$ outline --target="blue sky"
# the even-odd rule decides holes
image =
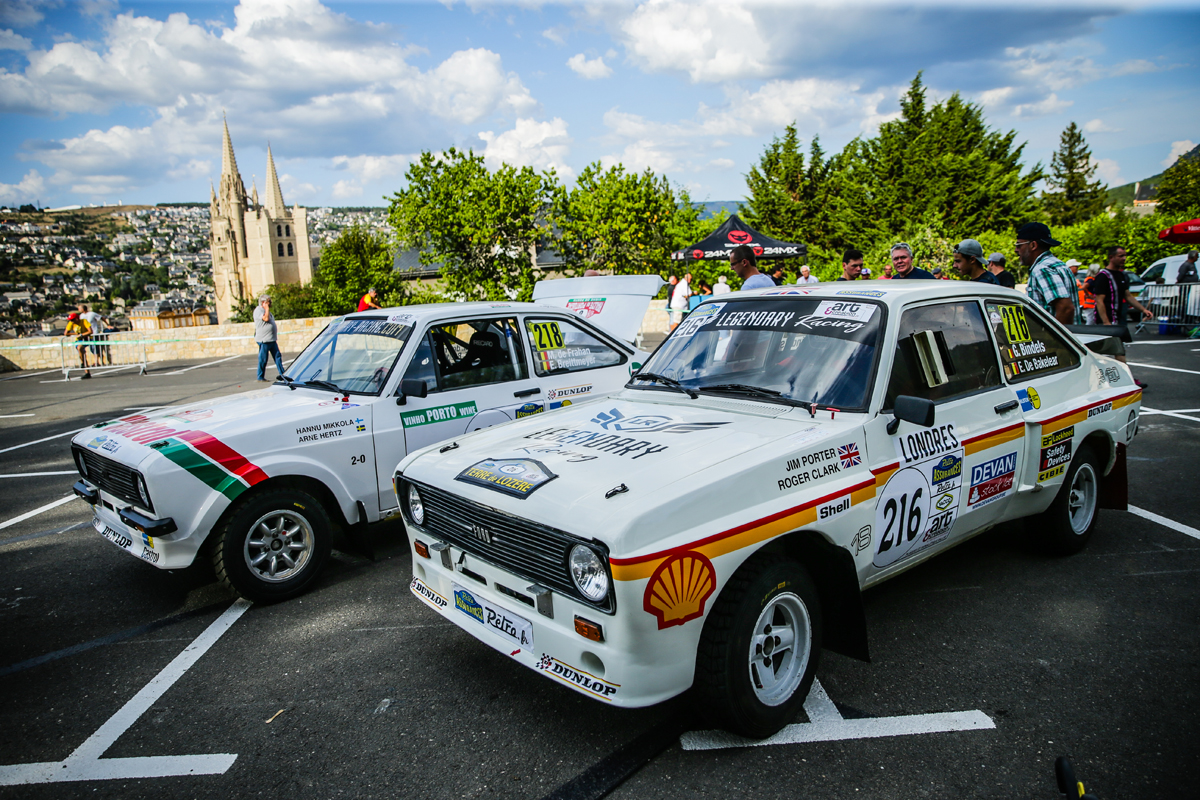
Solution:
[[[1072,120],[1083,126],[1101,177],[1113,185],[1153,175],[1198,141],[1200,7],[1179,3],[886,3],[711,2],[465,3],[320,2],[316,0],[244,0],[239,3],[0,0],[0,204],[207,201],[209,181],[219,178],[221,119],[226,113],[243,178],[262,182],[270,141],[287,202],[308,205],[379,205],[403,184],[404,169],[420,151],[472,147],[490,161],[555,169],[568,180],[593,160],[666,175],[700,201],[744,198],[744,177],[767,143],[794,119],[803,138],[819,135],[828,152],[897,115],[898,99],[919,69],[934,99],[958,92],[983,105],[990,124],[1027,142],[1026,161],[1048,163],[1064,127]]]

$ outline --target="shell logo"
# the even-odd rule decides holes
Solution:
[[[706,601],[715,592],[716,582],[715,569],[708,558],[694,551],[686,551],[669,556],[653,573],[648,583],[644,596],[644,610],[657,617],[659,630],[686,623],[703,615]]]

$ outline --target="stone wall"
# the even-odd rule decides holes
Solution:
[[[114,363],[136,363],[142,361],[143,349],[148,362],[222,357],[257,353],[257,346],[253,340],[254,323],[226,323],[217,325],[159,330],[115,333],[109,335]],[[16,339],[0,343],[0,371],[62,368],[64,357],[68,366],[78,366],[78,355],[71,338],[55,337]],[[333,317],[279,320],[279,347],[286,352],[299,352]],[[138,344],[122,345],[118,342],[130,342]]]

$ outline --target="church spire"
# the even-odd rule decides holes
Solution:
[[[223,123],[224,127],[223,136],[222,167],[222,176],[227,175],[234,176],[238,175],[238,170],[228,127],[227,120],[223,118]]]
[[[251,196],[252,206],[255,208],[259,206],[259,199],[256,186],[256,177],[252,175],[252,192]]]
[[[268,143],[266,188],[266,201],[264,206],[268,214],[273,218],[280,218],[286,215],[286,210],[282,195],[270,145]]]

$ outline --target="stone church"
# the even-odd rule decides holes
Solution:
[[[312,269],[307,222],[307,209],[297,206],[285,207],[270,147],[267,152],[267,170],[264,202],[260,203],[256,185],[248,197],[237,166],[226,121],[223,136],[222,169],[219,187],[211,191],[210,208],[211,227],[210,246],[218,322],[228,322],[237,303],[241,299],[255,300],[265,287],[274,284],[312,282]]]

